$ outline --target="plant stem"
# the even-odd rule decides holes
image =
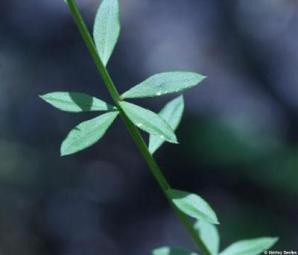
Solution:
[[[193,227],[191,222],[186,215],[179,210],[174,204],[169,196],[168,197],[167,191],[171,188],[160,168],[150,153],[144,140],[140,132],[134,124],[130,121],[121,107],[120,108],[119,102],[121,99],[116,87],[113,82],[106,68],[103,64],[98,54],[94,43],[86,25],[81,15],[75,0],[67,0],[67,3],[76,24],[96,66],[103,80],[105,85],[109,92],[114,102],[120,113],[120,115],[139,150],[143,156],[156,181],[157,181],[163,193],[178,217],[190,234],[194,242],[203,255],[211,255],[209,251]]]

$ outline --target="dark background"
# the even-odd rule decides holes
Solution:
[[[213,206],[220,218],[221,249],[234,241],[262,236],[279,236],[280,240],[275,249],[298,250],[298,184],[298,1],[292,0],[122,0],[122,28],[120,40],[108,67],[120,91],[125,90],[155,73],[180,69],[197,71],[209,77],[201,85],[185,93],[186,112],[178,132],[180,146],[165,144],[155,156],[173,187],[199,193]],[[100,142],[88,150],[66,158],[59,158],[60,143],[70,129],[81,121],[91,118],[95,114],[71,114],[60,112],[41,101],[37,95],[59,90],[84,91],[110,102],[109,97],[82,41],[63,0],[0,0],[0,255],[46,255],[117,254],[144,255],[160,245],[174,245],[194,249],[188,236],[169,207],[122,123],[118,120]],[[77,0],[91,28],[98,0]],[[134,101],[157,111],[174,96]]]

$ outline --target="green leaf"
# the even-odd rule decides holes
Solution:
[[[90,120],[81,123],[71,130],[63,142],[61,148],[61,156],[64,156],[72,154],[82,150],[96,143],[106,132],[117,116],[119,112],[109,112],[104,114]]]
[[[172,143],[177,143],[177,139],[174,132],[167,122],[155,113],[149,110],[133,104],[125,102],[124,103],[123,101],[119,103],[129,119],[138,127],[143,130],[151,134],[160,136],[163,139]]]
[[[171,189],[167,191],[168,196],[170,197],[172,201],[177,207],[179,209],[185,214],[198,220],[200,220],[208,222],[212,224],[219,224],[216,214],[207,202],[199,196],[195,194],[177,190],[175,190]]]
[[[43,100],[55,107],[63,111],[72,112],[76,112],[97,111],[105,111],[112,110],[113,108],[114,107],[97,98],[83,93],[77,92],[54,92],[39,96],[43,99]]]
[[[219,246],[220,240],[218,231],[215,225],[213,225],[205,221],[201,221],[201,220],[197,222],[194,227],[197,231],[199,236],[206,246],[211,254],[212,255],[218,255],[219,251]]]
[[[196,73],[191,72],[179,71],[174,72],[167,72],[154,75],[137,85],[125,92],[122,96],[122,98],[139,98],[160,96],[165,94],[179,92],[189,88],[193,87],[199,83],[207,77]]]
[[[160,111],[159,116],[163,118],[170,126],[174,131],[176,130],[182,118],[182,116],[184,108],[184,103],[183,96],[179,96],[165,105],[165,107]],[[165,140],[161,138],[157,135],[150,135],[149,140],[149,150],[152,155],[162,144],[163,144]]]
[[[153,249],[152,255],[197,255],[196,253],[190,252],[187,251],[179,248],[162,247],[154,250]]]
[[[256,255],[260,254],[266,250],[267,250],[273,246],[278,240],[278,238],[264,237],[265,238],[260,238],[248,240],[239,241],[233,244],[220,253],[220,255]]]
[[[104,65],[106,66],[111,56],[119,37],[120,31],[120,26],[119,13],[120,13],[118,0],[103,0],[97,12],[95,20],[94,27],[93,35],[97,50],[100,57]]]

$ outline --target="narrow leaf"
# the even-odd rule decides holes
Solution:
[[[179,96],[165,105],[165,107],[160,111],[159,116],[161,116],[170,126],[174,131],[176,130],[182,118],[182,116],[184,108],[184,103],[183,96]],[[149,140],[149,150],[152,155],[162,144],[163,144],[165,140],[156,135],[150,135]]]
[[[105,111],[112,110],[113,108],[114,107],[101,100],[97,98],[83,93],[77,92],[53,92],[43,95],[40,96],[43,100],[55,107],[63,111],[72,112],[77,112],[98,111]]]
[[[93,35],[97,50],[100,57],[104,65],[108,63],[116,44],[120,34],[119,5],[118,0],[103,0],[97,12],[95,19]]]
[[[153,250],[152,255],[197,255],[196,253],[190,252],[187,251],[179,248],[161,247],[163,248],[160,248]]]
[[[125,112],[128,117],[136,126],[150,134],[157,135],[163,139],[172,143],[177,143],[177,139],[172,129],[167,122],[158,115],[155,113],[149,110],[133,104],[125,102],[124,103],[123,101],[119,103],[122,108]]]
[[[272,247],[278,240],[278,238],[264,237],[265,238],[260,238],[248,240],[239,241],[233,244],[220,253],[220,255],[257,255]]]
[[[171,199],[173,203],[177,206],[177,208],[187,215],[196,219],[208,222],[212,224],[219,224],[217,217],[215,213],[208,203],[202,198],[199,196],[195,194],[177,190],[170,189],[167,193]]]
[[[160,96],[165,94],[179,92],[189,88],[193,87],[199,83],[206,78],[206,77],[197,73],[181,71],[177,71],[173,72],[167,72],[154,75],[137,85],[125,92],[122,96],[124,98],[139,98]]]
[[[109,112],[104,114],[90,120],[83,122],[78,125],[73,129],[72,129],[63,142],[61,148],[61,156],[64,156],[72,154],[82,150],[96,143],[106,132],[117,116],[119,112]]]
[[[206,246],[209,251],[211,255],[218,255],[219,251],[219,244],[220,240],[218,231],[215,225],[213,225],[205,221],[198,221],[195,225],[194,227],[197,231],[199,236]]]

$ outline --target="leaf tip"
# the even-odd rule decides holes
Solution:
[[[66,150],[61,148],[60,153],[60,157],[66,157],[71,155],[75,153],[76,152],[68,151]]]
[[[212,215],[208,215],[210,216],[208,220],[206,222],[210,223],[208,224],[216,225],[220,225],[220,223],[217,216],[215,212],[213,210],[213,214]]]
[[[155,152],[156,151],[154,147],[153,149],[153,146],[149,144],[148,149],[151,155],[153,155]]]
[[[203,75],[199,75],[198,79],[198,83],[200,83],[204,81],[204,80],[208,78],[207,76]]]
[[[39,98],[43,100],[45,100],[46,94],[40,95],[42,94],[38,95]]]
[[[174,99],[171,101],[176,101],[184,105],[185,99],[184,101],[184,97],[182,94],[178,96]]]
[[[68,149],[66,147],[65,141],[63,141],[60,148],[60,157],[65,157],[72,154],[74,153],[72,152]]]
[[[69,155],[63,148],[62,146],[60,149],[60,157],[64,157],[68,155]]]
[[[278,237],[271,237],[272,243],[272,245],[276,244],[278,242],[280,238]]]
[[[179,144],[179,142],[175,134],[174,134],[170,141],[171,143],[175,144]]]
[[[210,222],[208,222],[214,225],[220,225],[219,219],[218,219],[217,215],[213,209],[213,214],[210,218]]]
[[[220,223],[217,217],[217,215],[214,219],[213,224],[216,225],[220,225]]]

